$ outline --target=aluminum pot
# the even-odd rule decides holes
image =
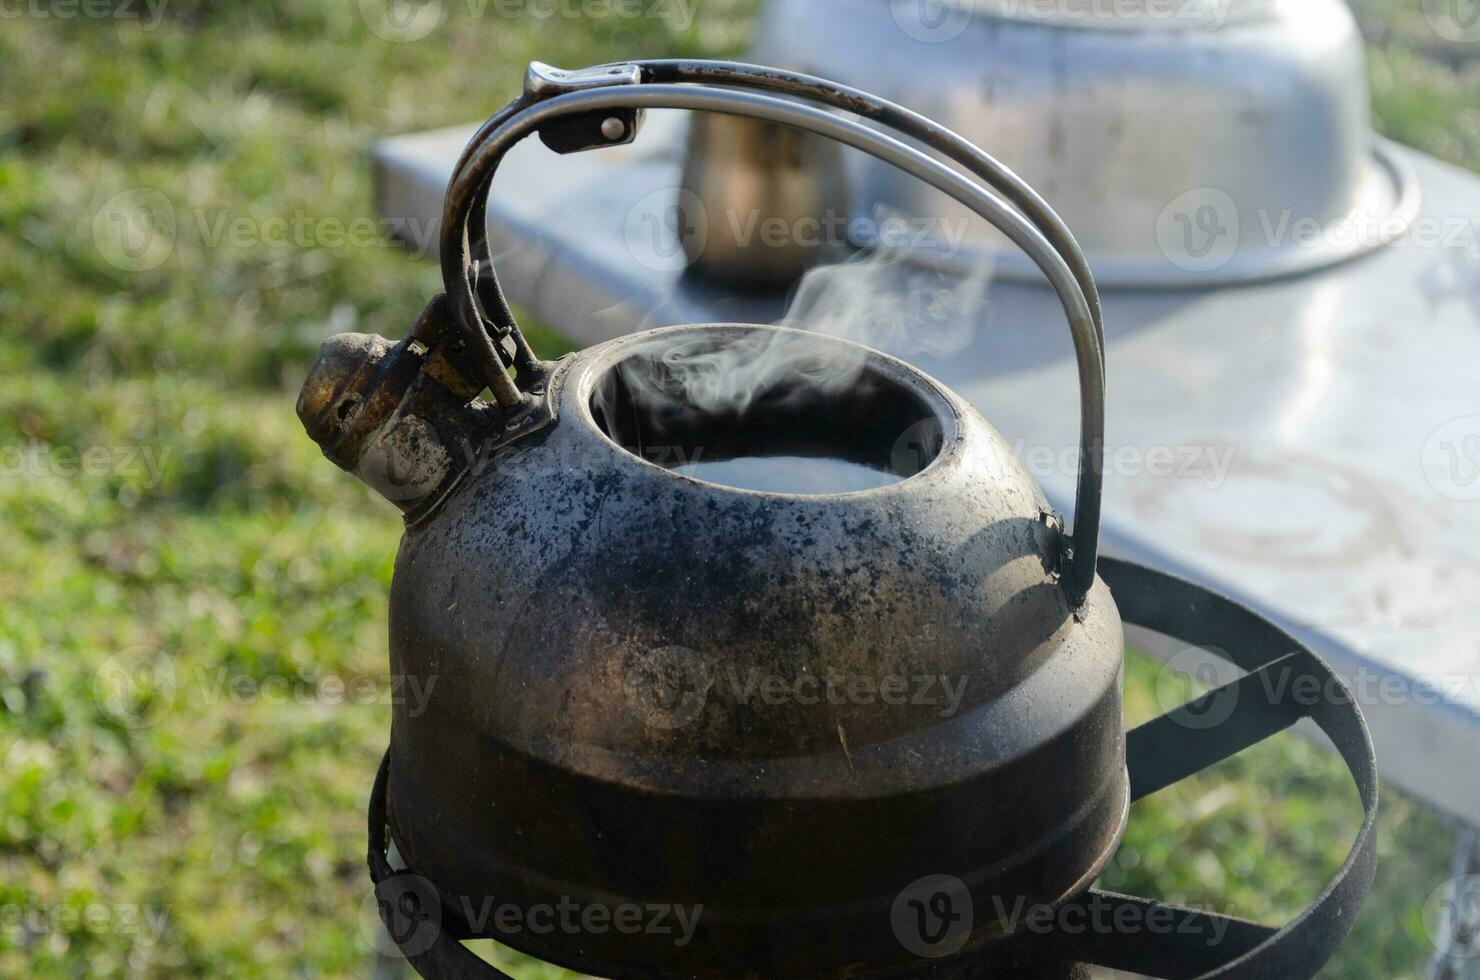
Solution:
[[[758,60],[854,84],[919,109],[977,145],[989,147],[1044,195],[1074,228],[1102,285],[1176,287],[1247,281],[1301,272],[1358,256],[1404,233],[1416,214],[1419,195],[1411,173],[1370,130],[1363,44],[1351,12],[1337,0],[767,0],[751,53]],[[921,258],[962,268],[991,261],[999,275],[1036,278],[1037,273],[996,233],[954,202],[865,158],[850,169],[850,197],[860,222],[890,214],[920,223]]]

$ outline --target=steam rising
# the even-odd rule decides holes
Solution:
[[[750,334],[720,348],[703,341],[679,343],[666,350],[659,360],[661,370],[623,365],[623,378],[635,398],[652,406],[684,407],[709,413],[730,412],[743,415],[759,396],[797,389],[831,393],[853,386],[866,364],[866,353],[858,348],[829,342],[826,338],[839,338],[904,357],[921,354],[945,358],[968,347],[980,322],[990,279],[990,267],[982,266],[963,279],[904,263],[900,252],[877,249],[842,263],[817,267],[805,273],[780,324],[808,333],[765,332]]]

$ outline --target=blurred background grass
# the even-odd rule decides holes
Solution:
[[[376,136],[471,121],[508,100],[531,57],[569,66],[630,57],[738,54],[743,48],[755,0],[704,0],[695,17],[581,20],[498,16],[494,4],[452,2],[425,39],[398,44],[384,0],[220,0],[130,1],[105,18],[59,17],[32,6],[0,27],[0,525],[0,976],[365,976],[371,963],[362,807],[389,727],[385,685],[334,699],[325,679],[376,679],[385,668],[385,603],[400,524],[392,510],[324,461],[293,418],[293,399],[310,357],[327,334],[352,329],[399,336],[440,283],[432,264],[411,259],[381,234],[347,245],[327,232],[372,217],[366,150]],[[1131,832],[1102,884],[1257,917],[1288,917],[1338,865],[1361,815],[1338,762],[1290,737],[1270,743],[1136,807]],[[1379,129],[1463,166],[1480,164],[1480,72],[1475,49],[1435,39],[1414,4],[1362,0]],[[1356,933],[1327,972],[1334,977],[1418,976],[1431,952],[1420,907],[1446,873],[1451,834],[1436,818],[1389,790],[1384,801],[1378,886]],[[1158,666],[1133,657],[1126,680],[1132,721],[1158,713]],[[142,194],[164,225],[143,246],[114,224]],[[564,975],[493,950],[517,977]],[[567,349],[558,336],[543,330],[533,339],[542,353]],[[269,677],[291,679],[293,688],[253,693]]]

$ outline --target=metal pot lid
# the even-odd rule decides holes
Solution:
[[[754,46],[754,58],[839,79],[915,108],[987,150],[1034,186],[1076,232],[1101,285],[1176,288],[1246,282],[1311,271],[1366,253],[1404,234],[1418,211],[1418,190],[1409,172],[1370,130],[1364,48],[1353,17],[1339,0],[769,0]],[[925,263],[971,268],[990,262],[1000,276],[1028,279],[1037,275],[994,234],[951,202],[860,159],[847,162],[852,199],[850,238],[863,246],[886,234]]]

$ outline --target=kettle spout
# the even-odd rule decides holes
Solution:
[[[322,345],[297,400],[296,411],[308,434],[332,462],[353,474],[403,511],[409,521],[427,512],[441,500],[474,461],[473,434],[488,407],[475,399],[482,386],[458,373],[440,353],[417,339],[427,332],[416,328],[399,344],[375,335],[344,333],[329,337]],[[420,329],[437,311],[435,301],[417,324]]]

